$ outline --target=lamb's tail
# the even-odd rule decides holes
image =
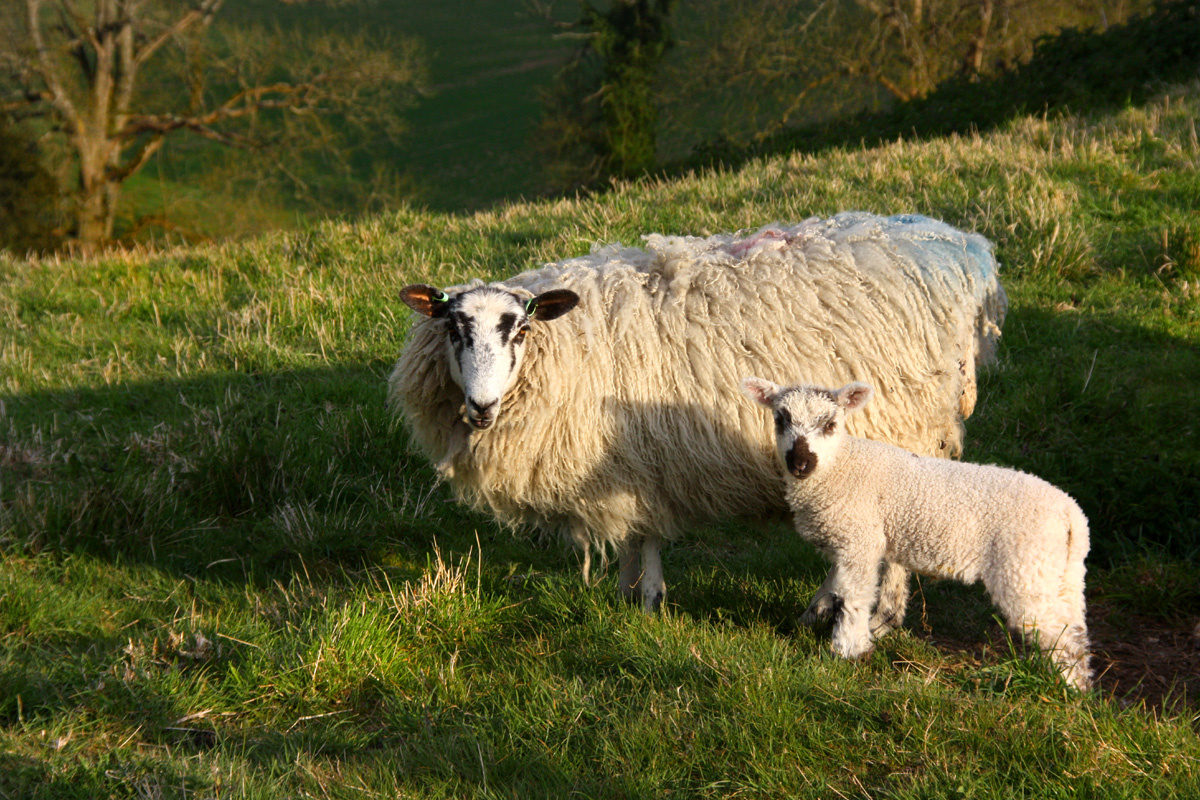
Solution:
[[[1067,560],[1060,591],[1060,598],[1065,608],[1069,609],[1069,621],[1058,643],[1065,674],[1068,680],[1079,688],[1084,689],[1090,685],[1092,675],[1089,663],[1089,641],[1086,624],[1086,604],[1084,592],[1084,580],[1086,572],[1085,558],[1090,548],[1088,520],[1076,502],[1072,501],[1068,505]]]

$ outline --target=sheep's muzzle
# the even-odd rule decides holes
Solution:
[[[799,479],[804,479],[810,475],[817,464],[817,455],[810,450],[804,437],[796,438],[791,448],[787,451],[785,459],[786,466],[790,474]]]

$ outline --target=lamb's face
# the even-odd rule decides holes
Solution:
[[[852,383],[837,390],[805,385],[784,388],[760,378],[746,378],[741,385],[747,395],[771,411],[774,418],[778,452],[789,474],[800,480],[808,479],[820,468],[831,463],[845,433],[845,418],[868,403],[874,390],[864,383]]]
[[[545,322],[567,313],[578,303],[578,296],[568,290],[554,290],[526,300],[504,289],[484,285],[451,296],[433,287],[417,284],[401,290],[401,299],[418,313],[443,320],[445,332],[446,356],[453,380],[463,389],[467,423],[479,430],[490,428],[499,416],[502,399],[518,378],[532,321]]]

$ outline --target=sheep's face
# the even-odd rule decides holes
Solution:
[[[481,286],[451,295],[431,286],[418,284],[405,287],[401,292],[401,299],[411,308],[425,316],[443,320],[446,337],[446,355],[453,380],[464,390],[465,422],[479,431],[491,427],[498,417],[503,397],[517,381],[532,323],[553,320],[574,308],[580,298],[569,290],[553,290],[527,300],[499,287]]]
[[[742,381],[742,389],[749,397],[770,410],[774,418],[778,452],[789,474],[800,480],[808,479],[821,467],[826,467],[832,462],[844,435],[846,417],[863,407],[871,398],[873,391],[867,384],[855,382],[836,390],[804,385],[784,388],[764,379],[749,377]]]

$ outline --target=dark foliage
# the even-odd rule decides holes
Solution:
[[[818,126],[788,129],[755,145],[741,147],[720,139],[697,148],[691,157],[668,171],[718,164],[735,165],[757,156],[789,151],[816,151],[844,145],[870,145],[903,137],[927,138],[990,129],[1018,116],[1055,110],[1091,111],[1144,102],[1161,84],[1195,79],[1200,73],[1200,0],[1181,0],[1159,3],[1151,13],[1103,31],[1067,29],[1056,36],[1039,39],[1029,62],[1015,69],[979,79],[954,77],[926,96],[903,103],[886,112],[857,115]]]
[[[656,159],[657,110],[652,85],[663,58],[674,42],[668,20],[678,0],[620,0],[603,12],[584,0],[579,28],[586,32],[584,43],[574,60],[559,73],[553,86],[543,96],[544,115],[539,130],[539,146],[550,159],[550,180],[560,188],[591,184],[614,176],[631,177],[653,169]]]
[[[41,162],[35,143],[0,115],[0,246],[22,254],[32,251],[44,251],[54,247],[59,195],[57,183]]]

